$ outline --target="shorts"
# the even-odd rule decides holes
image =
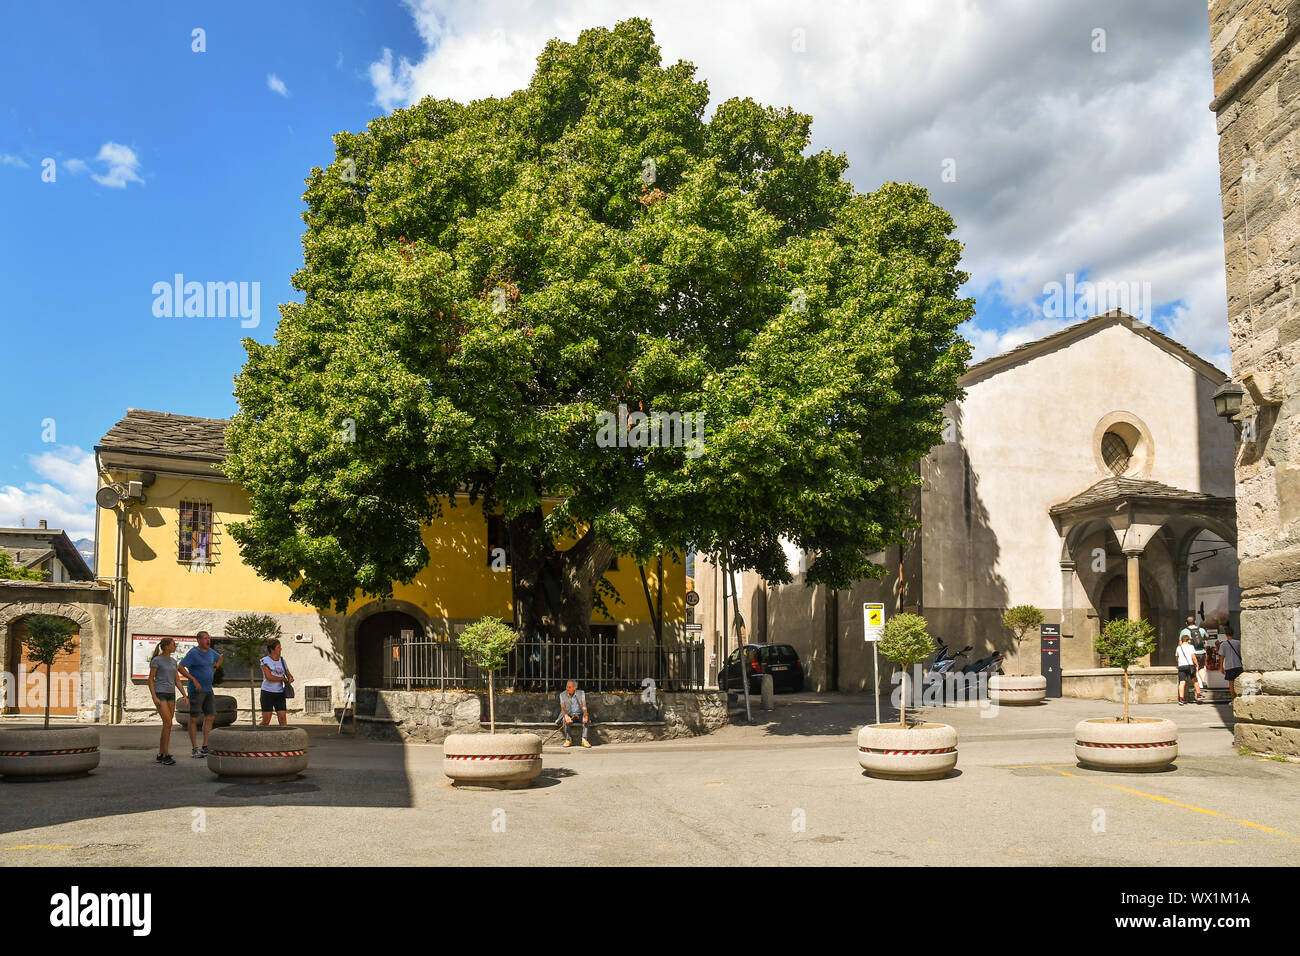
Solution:
[[[213,691],[203,691],[196,689],[192,689],[189,694],[189,713],[191,717],[197,717],[200,713],[205,716],[215,716],[215,695]]]
[[[1190,665],[1179,665],[1178,669],[1179,679],[1181,681],[1191,681],[1195,678],[1196,668]]]
[[[168,692],[156,691],[156,696],[161,700],[169,702],[175,702],[175,692]]]
[[[1230,683],[1234,681],[1243,673],[1244,669],[1243,667],[1227,668],[1224,672],[1225,679]]]
[[[261,712],[268,713],[272,711],[282,712],[287,710],[286,696],[284,692],[270,692],[263,690],[260,693]]]

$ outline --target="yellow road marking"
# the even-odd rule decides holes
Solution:
[[[71,850],[77,848],[72,845],[17,845],[3,848],[7,851],[42,850]]]
[[[1130,794],[1147,798],[1169,805],[1220,818],[1265,832],[1271,833],[1290,838],[1289,833],[1254,822],[1215,811],[1180,802],[1156,795],[1115,784],[1093,779],[1045,765],[1039,765],[1046,769],[1054,769],[1063,776],[1089,780],[1094,783]]]

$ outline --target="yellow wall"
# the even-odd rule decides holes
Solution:
[[[242,559],[227,526],[249,515],[248,497],[238,485],[199,476],[184,478],[161,475],[146,491],[146,504],[132,508],[126,538],[130,555],[128,573],[133,607],[225,608],[270,613],[305,613],[311,609],[291,600],[288,587],[261,579]],[[494,572],[487,562],[486,523],[481,506],[462,498],[458,507],[444,506],[442,517],[424,531],[431,562],[410,585],[395,584],[393,597],[423,607],[431,618],[473,619],[488,614],[511,619],[509,572]],[[194,570],[177,558],[180,500],[211,501],[217,530],[216,559],[207,570]],[[610,605],[618,623],[649,622],[650,618],[635,562],[622,557],[618,570],[607,575],[624,603]],[[670,623],[684,621],[685,567],[678,556],[665,556],[664,620]],[[108,511],[100,519],[97,574],[108,577],[114,573],[117,522]],[[349,613],[370,602],[360,594],[349,607]],[[646,570],[653,600],[656,586],[653,569]],[[127,480],[127,473],[109,473],[110,480]],[[597,612],[592,623],[609,622]]]

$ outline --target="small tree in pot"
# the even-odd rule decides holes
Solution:
[[[1156,641],[1152,626],[1145,620],[1116,619],[1108,622],[1094,642],[1094,650],[1104,657],[1109,665],[1120,668],[1124,685],[1124,714],[1122,718],[1096,718],[1082,720],[1075,727],[1075,755],[1082,766],[1109,771],[1148,772],[1166,770],[1177,757],[1177,724],[1162,718],[1130,717],[1129,669],[1137,660],[1155,651]]]
[[[1017,676],[1024,676],[1021,655],[1021,650],[1024,639],[1031,631],[1037,629],[1044,621],[1043,611],[1032,605],[1020,605],[1006,610],[1002,622],[1003,626],[1012,632],[1016,642]]]
[[[52,666],[58,656],[71,652],[78,645],[75,636],[79,629],[76,623],[63,617],[41,614],[29,615],[23,620],[27,635],[22,642],[27,651],[30,660],[37,665],[44,665],[47,671],[44,718],[44,728],[49,729],[50,702],[52,677]]]
[[[1094,642],[1094,650],[1112,666],[1121,668],[1123,672],[1124,694],[1124,723],[1130,723],[1128,672],[1131,665],[1141,658],[1151,654],[1156,648],[1156,639],[1151,625],[1145,620],[1114,619],[1107,623]]]
[[[457,638],[457,644],[468,659],[488,674],[489,717],[490,733],[495,734],[494,672],[504,666],[509,655],[515,648],[518,638],[517,632],[498,618],[483,617],[468,626]]]
[[[280,627],[270,615],[249,613],[235,616],[228,621],[225,630],[226,641],[223,650],[230,658],[232,664],[246,666],[249,670],[250,682],[250,720],[255,727],[257,720],[256,690],[259,685],[260,661],[266,652],[269,640],[282,638]]]
[[[906,727],[907,674],[908,668],[922,661],[935,651],[934,639],[929,635],[926,621],[919,615],[905,613],[892,616],[886,621],[878,645],[879,653],[887,659],[901,666],[903,671],[902,688],[902,699],[900,705],[900,726]]]
[[[955,767],[957,759],[957,733],[947,724],[924,722],[909,728],[906,720],[907,670],[930,655],[936,649],[924,619],[918,615],[905,613],[893,616],[886,621],[878,646],[880,654],[903,668],[902,694],[898,723],[868,725],[860,729],[857,740],[859,765],[872,777],[888,779],[935,779],[943,777]]]

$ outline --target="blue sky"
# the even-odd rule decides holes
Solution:
[[[860,190],[897,177],[925,184],[957,217],[980,314],[968,332],[983,356],[1047,333],[1067,321],[1040,314],[1043,285],[1065,276],[1151,283],[1155,323],[1214,361],[1227,362],[1221,238],[1205,9],[1199,4],[1095,5],[1005,2],[907,5],[720,3],[706,20],[687,2],[472,3],[449,0],[306,2],[212,4],[63,2],[8,5],[0,47],[5,105],[0,115],[0,322],[7,414],[0,416],[0,526],[46,519],[80,537],[93,527],[91,448],[130,406],[221,418],[235,412],[230,385],[243,360],[242,336],[272,340],[279,303],[295,297],[288,280],[299,265],[303,179],[332,158],[331,136],[429,92],[461,99],[503,93],[524,84],[545,39],[638,14],[652,17],[666,60],[691,59],[718,99],[738,93],[812,112],[816,145],[847,152]],[[189,280],[260,283],[260,324],[245,329],[238,318],[157,318],[152,288],[179,273]],[[193,51],[195,28],[204,30],[205,52]],[[50,159],[56,180],[42,181]],[[948,159],[958,176],[943,179]]]

